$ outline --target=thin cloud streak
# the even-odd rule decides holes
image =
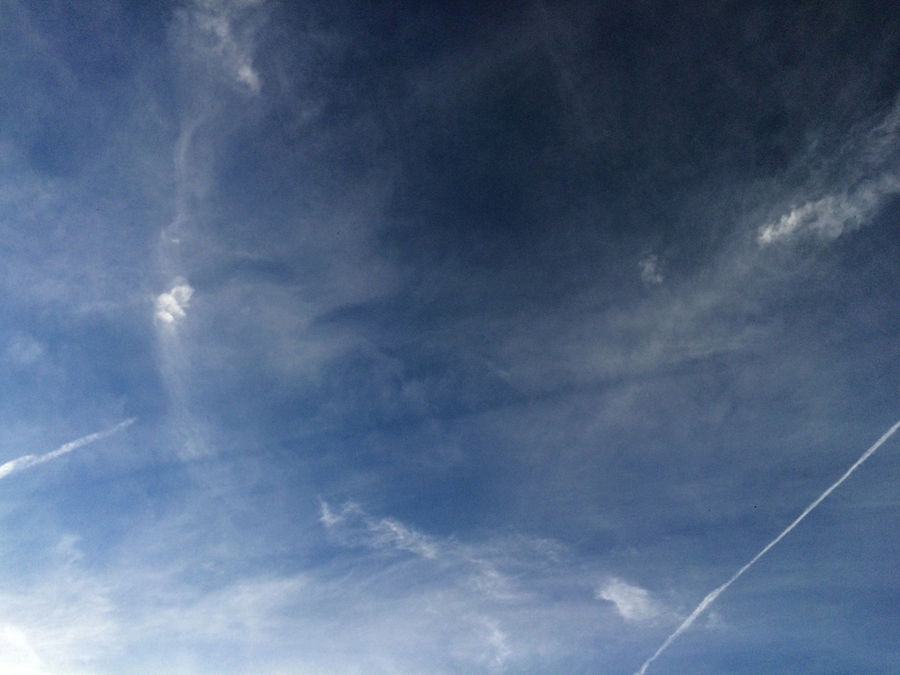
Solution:
[[[705,609],[710,605],[733,583],[792,530],[814,509],[839,486],[864,462],[900,428],[899,420],[869,448],[859,458],[842,476],[829,487],[800,514],[791,524],[741,568],[726,582],[708,594],[694,610],[663,643],[651,657],[641,667],[635,675],[644,675],[649,665],[660,656],[667,647],[682,633],[688,629]]]
[[[394,548],[408,551],[426,559],[434,559],[438,556],[439,548],[429,537],[393,519],[385,518],[377,520],[369,517],[354,503],[348,503],[336,514],[325,501],[320,504],[320,522],[331,531],[343,524],[348,530],[345,534],[375,548]],[[351,522],[344,522],[349,518]]]
[[[0,466],[0,480],[12,474],[39,464],[45,463],[81,447],[106,438],[129,426],[135,422],[137,418],[129,418],[108,429],[90,434],[64,444],[55,450],[41,455],[26,455],[9,461]]]

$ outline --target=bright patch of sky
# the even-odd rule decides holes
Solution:
[[[86,673],[762,673],[900,671],[895,635],[900,631],[898,444],[900,336],[900,11],[890,3],[726,4],[553,2],[371,5],[238,0],[48,3],[0,1],[0,248],[0,673]]]

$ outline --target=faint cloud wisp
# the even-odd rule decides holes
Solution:
[[[643,283],[648,286],[659,285],[665,280],[661,270],[658,256],[652,254],[645,257],[639,262],[640,276]]]
[[[809,201],[795,208],[775,222],[767,224],[760,228],[757,239],[759,244],[763,246],[804,234],[812,234],[826,240],[835,239],[845,232],[857,229],[875,214],[889,196],[900,192],[900,178],[891,174],[886,174],[876,181],[867,182],[852,193],[840,195],[831,194],[814,201]]]

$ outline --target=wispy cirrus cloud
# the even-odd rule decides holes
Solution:
[[[884,174],[880,179],[872,181],[867,181],[849,193],[831,194],[816,200],[807,202],[792,209],[777,221],[760,227],[757,240],[760,245],[767,245],[804,235],[813,235],[825,240],[835,239],[846,232],[852,231],[861,227],[876,214],[888,198],[900,192],[900,176],[893,174]]]
[[[819,194],[811,198],[804,198],[777,219],[758,227],[757,241],[760,246],[766,246],[804,236],[814,236],[827,241],[862,227],[894,196],[900,193],[900,169],[897,159],[900,154],[900,98],[879,123],[851,131],[842,151],[824,162],[835,165],[831,172],[836,176],[822,185],[810,185],[805,190],[806,195],[817,190]],[[809,154],[821,162],[814,148]]]
[[[388,518],[371,518],[356,503],[348,502],[335,512],[324,500],[320,506],[321,513],[320,521],[329,531],[338,535],[341,540],[352,545],[366,545],[375,548],[389,548],[408,551],[424,558],[431,559],[437,558],[440,550],[436,543],[427,536],[395,520]]]
[[[190,522],[179,518],[151,535],[148,531],[133,533],[100,570],[94,567],[91,553],[82,553],[76,537],[64,536],[40,568],[39,580],[4,581],[10,591],[0,593],[0,610],[11,627],[10,640],[18,639],[18,660],[54,672],[116,672],[147,644],[171,644],[165,654],[145,653],[137,663],[148,673],[167,664],[176,672],[217,672],[317,673],[510,672],[540,664],[555,655],[573,653],[607,624],[617,630],[608,607],[594,599],[588,573],[572,575],[568,554],[551,542],[520,537],[474,543],[428,535],[396,519],[371,517],[358,506],[337,509],[320,508],[320,525],[327,528],[350,527],[317,555],[319,564],[277,572],[253,566],[254,553],[229,549],[245,571],[224,571],[220,565],[226,541],[205,541]],[[197,547],[171,552],[173,542],[195,541]]]

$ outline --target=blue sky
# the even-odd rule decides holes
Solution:
[[[637,3],[553,2],[444,4],[207,0],[149,3],[0,1],[0,251],[0,670],[5,673],[634,673],[704,600],[750,560],[900,418],[900,229],[900,13],[888,3]],[[893,438],[698,617],[647,669],[647,673],[888,672],[900,670],[898,441]]]

